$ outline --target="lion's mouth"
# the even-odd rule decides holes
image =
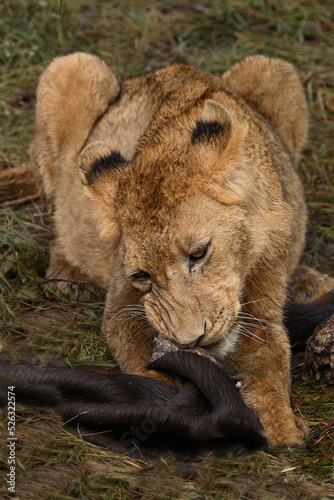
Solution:
[[[201,341],[204,336],[205,335],[201,335],[195,340],[187,344],[182,344],[175,341],[175,340],[173,341],[176,346],[181,349],[190,349],[194,348],[194,347],[199,345]]]

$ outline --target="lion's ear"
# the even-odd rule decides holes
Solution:
[[[214,196],[224,203],[237,203],[244,199],[252,184],[252,173],[250,169],[244,152],[243,145],[248,133],[248,123],[236,116],[234,112],[229,110],[223,104],[208,98],[205,102],[200,116],[196,123],[196,127],[192,132],[191,142],[196,145],[202,167],[213,181],[210,190]]]
[[[126,165],[127,161],[120,152],[112,150],[107,143],[100,141],[96,141],[88,145],[81,153],[78,160],[78,169],[81,181],[85,187],[84,189],[86,194],[92,203],[92,214],[98,226],[101,236],[108,239],[114,239],[118,232],[116,217],[116,207],[115,200],[118,181],[115,171]]]

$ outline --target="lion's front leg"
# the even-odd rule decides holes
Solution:
[[[109,291],[106,298],[106,304],[102,327],[102,332],[106,340],[109,349],[113,357],[118,364],[122,372],[126,372],[139,375],[155,378],[174,385],[173,378],[154,370],[146,368],[151,357],[154,345],[154,339],[157,333],[146,318],[145,312],[137,293],[132,290],[122,290],[118,293],[113,290]]]
[[[153,342],[154,336],[150,327],[142,319],[134,317],[138,313],[132,304],[127,307],[121,307],[113,309],[110,314],[105,313],[102,327],[102,331],[107,343],[109,349],[113,357],[118,364],[122,372],[127,372],[135,374],[150,376],[149,370],[147,369],[147,365],[153,350]]]
[[[240,340],[231,357],[244,381],[242,389],[242,395],[246,403],[257,413],[268,436],[271,445],[286,446],[300,444],[307,433],[306,427],[301,420],[297,419],[292,411],[290,399],[291,387],[291,353],[290,344],[287,332],[283,324],[283,308],[286,298],[286,274],[283,264],[282,267],[277,266],[275,270],[267,269],[263,265],[261,276],[251,276],[245,288],[244,304],[238,318],[238,322],[240,330]]]
[[[282,446],[299,445],[307,434],[306,424],[296,418],[292,410],[290,402],[290,348],[288,339],[283,325],[279,325],[266,328],[267,334],[265,335],[262,328],[249,330],[254,338],[243,338],[238,346],[237,352],[233,353],[233,358],[244,381],[242,389],[242,395],[246,403],[257,413],[266,432],[271,445]]]

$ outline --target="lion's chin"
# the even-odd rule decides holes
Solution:
[[[208,350],[211,353],[217,355],[221,358],[226,356],[235,349],[237,342],[239,338],[239,329],[237,325],[235,325],[227,332],[226,332],[222,338],[219,338],[214,342],[207,345],[201,346]]]

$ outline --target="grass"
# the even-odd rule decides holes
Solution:
[[[304,180],[310,218],[307,242],[303,262],[334,275],[334,18],[334,7],[332,1],[296,0],[287,1],[271,0],[205,0],[201,2],[153,0],[149,3],[139,0],[110,1],[72,0],[2,0],[0,8],[0,169],[7,169],[29,162],[28,147],[33,134],[34,95],[39,75],[54,56],[78,50],[93,53],[103,58],[120,77],[156,69],[176,61],[195,65],[217,75],[244,56],[257,53],[282,57],[295,64],[302,74],[311,114],[310,138],[300,166],[300,172]],[[334,498],[334,389],[311,380],[300,356],[294,359],[293,386],[293,401],[296,411],[308,420],[311,432],[303,447],[296,449],[273,449],[270,454],[260,454],[238,460],[201,459],[196,466],[197,476],[192,467],[182,469],[170,456],[151,466],[125,457],[113,456],[88,444],[69,434],[55,415],[19,409],[16,416],[18,443],[17,452],[17,489],[20,499],[130,499],[134,498],[155,499],[229,499]],[[30,203],[19,205],[2,202],[0,209],[1,224],[0,239],[0,329],[1,341],[15,357],[25,352],[33,353],[40,362],[55,357],[65,358],[70,363],[113,363],[99,334],[103,305],[102,297],[84,306],[44,292],[42,284],[48,261],[48,220],[39,201],[33,198]],[[6,498],[7,451],[6,446],[6,414],[0,420],[0,492]]]

